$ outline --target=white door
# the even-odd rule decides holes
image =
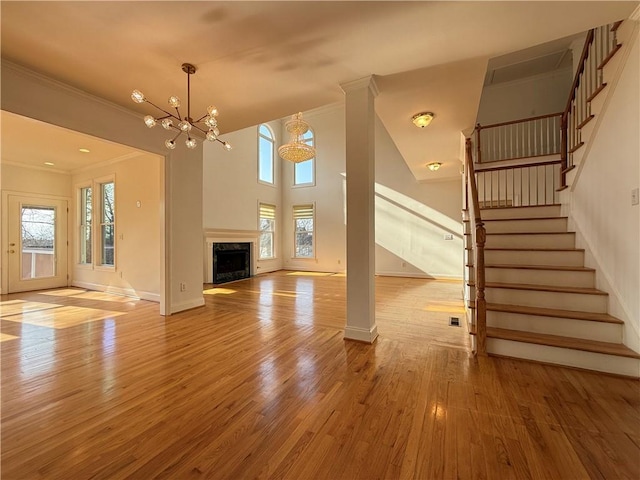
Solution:
[[[8,262],[8,293],[61,287],[68,285],[67,272],[67,201],[9,195],[8,200],[9,227]]]

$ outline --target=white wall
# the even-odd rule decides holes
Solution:
[[[462,204],[461,183],[460,179],[437,182],[418,183],[408,168],[380,119],[376,123],[376,273],[383,275],[403,275],[438,278],[463,278],[463,241],[461,217]],[[454,236],[452,240],[445,240],[446,234]]]
[[[78,187],[99,178],[111,175],[115,175],[116,253],[115,269],[86,266],[77,264],[78,254],[77,246],[70,252],[73,267],[72,284],[76,286],[137,296],[146,300],[160,301],[160,251],[162,222],[160,204],[162,162],[156,155],[142,154],[140,156],[109,165],[92,169],[73,175],[72,180],[75,200]],[[74,239],[78,220],[77,204],[73,200],[69,222],[74,226],[72,239]]]
[[[631,190],[640,186],[640,146],[638,136],[640,124],[640,38],[636,33],[628,59],[617,82],[609,82],[609,96],[595,136],[570,194],[569,203],[571,221],[578,233],[578,246],[587,249],[587,265],[597,268],[597,286],[610,294],[610,313],[625,321],[624,343],[635,350],[640,350],[640,205],[631,206]]]
[[[484,87],[481,97],[477,120],[482,125],[487,125],[564,111],[572,81],[572,70],[568,68],[554,72],[509,82],[501,83]]]
[[[224,150],[219,143],[205,142],[204,147],[203,172],[203,226],[206,231],[226,231],[224,235],[239,238],[257,235],[259,226],[258,211],[258,203],[268,203],[276,206],[276,259],[270,260],[256,261],[257,274],[282,269],[284,255],[280,246],[283,217],[281,197],[281,163],[276,151],[274,179],[275,185],[260,183],[257,176],[258,154],[258,127],[254,126],[228,134],[224,137],[234,148],[230,151]],[[274,133],[277,147],[280,143],[280,121],[268,122]],[[258,253],[252,252],[254,256]]]

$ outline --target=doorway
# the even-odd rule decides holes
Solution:
[[[8,293],[63,287],[68,285],[67,258],[68,253],[67,228],[68,206],[66,200],[61,200],[15,195],[8,195]]]

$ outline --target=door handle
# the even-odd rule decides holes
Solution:
[[[12,250],[8,250],[8,253],[15,253],[15,250],[11,249]]]
[[[9,246],[15,246],[15,243],[10,243]]]

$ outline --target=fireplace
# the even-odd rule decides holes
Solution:
[[[251,243],[246,242],[240,243],[213,243],[213,284],[219,284],[241,279],[248,278],[251,276]]]

